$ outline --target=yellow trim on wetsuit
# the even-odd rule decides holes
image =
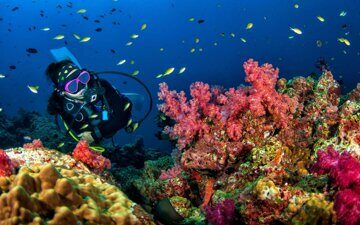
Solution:
[[[77,142],[80,140],[77,136],[77,135],[72,132],[69,128],[69,127],[66,122],[65,122],[61,116],[60,117],[64,124],[65,128],[69,133],[72,138]],[[90,146],[89,144],[89,148],[94,151],[101,153],[105,151],[105,148],[100,146]]]

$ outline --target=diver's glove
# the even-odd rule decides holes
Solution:
[[[93,139],[91,132],[89,131],[85,131],[87,132],[84,132],[78,135],[80,137],[81,137],[82,140],[84,140],[89,144],[93,143],[94,141],[94,137]]]
[[[133,122],[131,118],[128,122],[126,128],[125,126],[125,130],[127,133],[131,133],[135,131],[137,131],[135,130],[139,127],[140,123],[141,122]]]

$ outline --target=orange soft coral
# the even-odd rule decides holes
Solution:
[[[73,151],[72,154],[75,159],[84,163],[88,166],[93,169],[97,172],[101,172],[105,170],[107,167],[107,169],[111,168],[111,165],[110,160],[104,157],[98,153],[91,150],[88,144],[85,140],[81,140],[77,145]]]
[[[214,191],[213,186],[215,182],[215,179],[213,178],[208,178],[206,181],[205,187],[205,191],[202,205],[201,206],[203,209],[206,205],[207,206],[211,199],[213,194],[214,194]]]

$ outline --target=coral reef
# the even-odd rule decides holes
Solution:
[[[38,167],[22,167],[15,176],[0,179],[2,193],[0,197],[0,219],[2,224],[66,224],[68,225],[75,224],[153,224],[150,218],[137,218],[133,213],[135,204],[126,198],[126,197],[119,189],[112,185],[100,182],[96,179],[95,175],[87,174],[78,174],[71,170],[56,168],[50,164]]]
[[[36,112],[29,112],[24,110],[20,110],[18,114],[12,118],[7,117],[3,112],[0,116],[0,147],[5,149],[10,148],[16,146],[22,146],[24,143],[24,137],[30,138],[33,140],[37,139],[41,139],[41,140],[45,146],[51,149],[58,149],[65,152],[68,149],[73,149],[76,143],[74,143],[72,139],[63,132],[59,130],[53,120]],[[59,149],[58,147],[61,142],[65,144]]]
[[[74,159],[69,155],[65,155],[57,151],[41,147],[41,149],[37,148],[19,148],[9,149],[5,151],[8,158],[12,163],[18,167],[17,172],[11,175],[0,177],[0,187],[1,191],[0,202],[0,224],[98,224],[155,224],[151,217],[138,205],[128,199],[124,193],[114,185],[108,183],[107,179],[96,174],[90,171],[86,165]]]
[[[212,225],[229,225],[233,224],[235,216],[235,204],[234,200],[230,199],[226,199],[222,201],[211,207],[209,205],[206,209],[205,208],[207,221]]]
[[[4,150],[0,149],[0,176],[9,176],[13,173],[14,167],[10,159]]]
[[[75,148],[72,153],[74,159],[82,162],[91,168],[95,171],[99,173],[103,172],[106,169],[110,169],[111,165],[110,160],[102,156],[101,154],[91,150],[88,144],[85,140],[80,140]]]
[[[151,174],[143,173],[142,178],[146,184],[141,192],[153,203],[165,197],[169,198],[178,197],[185,198],[205,213],[211,209],[221,208],[223,201],[233,201],[235,206],[234,220],[247,224],[274,224],[278,223],[291,224],[356,224],[359,210],[356,201],[359,195],[357,186],[358,178],[357,164],[360,158],[360,85],[347,95],[341,96],[340,86],[329,71],[324,71],[318,79],[311,77],[296,77],[288,81],[284,78],[278,79],[279,70],[274,68],[269,64],[260,65],[251,59],[244,63],[245,79],[251,85],[227,89],[198,82],[190,86],[191,99],[187,99],[184,91],[178,92],[169,89],[166,83],[160,83],[159,100],[164,101],[158,107],[167,123],[162,132],[176,143],[177,151],[173,167],[160,168],[164,171]],[[353,157],[347,162],[348,169],[330,169],[331,166],[341,166],[339,156],[341,152],[345,158]],[[325,157],[321,150],[333,145],[334,152]],[[215,224],[222,220],[207,216],[208,222]],[[316,169],[310,170],[318,159]]]
[[[345,152],[340,155],[340,153],[334,150],[332,146],[330,146],[324,151],[318,151],[318,159],[317,163],[313,167],[314,172],[320,174],[329,174],[330,178],[331,178],[334,185],[338,189],[335,195],[334,209],[337,212],[338,220],[344,224],[354,225],[360,223],[360,162],[349,154],[348,152]]]
[[[103,156],[109,159],[114,167],[119,168],[123,167],[132,166],[138,169],[144,168],[144,162],[148,160],[154,160],[166,155],[165,153],[149,148],[145,148],[143,138],[139,138],[132,144],[127,144],[120,147],[106,146],[106,150],[103,154]]]

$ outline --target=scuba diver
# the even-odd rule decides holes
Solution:
[[[97,73],[81,68],[74,56],[65,48],[52,50],[53,55],[57,61],[48,65],[46,72],[47,78],[53,82],[54,90],[49,99],[47,108],[48,114],[56,116],[57,123],[59,127],[58,118],[59,116],[63,122],[67,133],[71,135],[77,142],[80,138],[86,140],[89,144],[93,143],[98,144],[104,139],[112,138],[119,130],[124,128],[126,132],[130,133],[135,131],[143,120],[147,117],[151,110],[152,106],[151,94],[147,88],[142,82],[128,74],[117,72],[105,72]],[[150,97],[150,106],[146,115],[140,121],[136,122],[131,118],[132,114],[133,102],[126,96],[122,94],[107,81],[97,76],[102,73],[110,73],[124,75],[136,80],[144,86]],[[102,152],[104,149],[101,147],[92,147],[93,150]]]

